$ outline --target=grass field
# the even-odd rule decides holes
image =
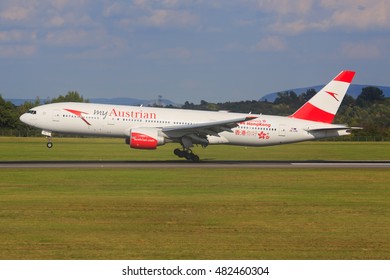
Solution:
[[[169,144],[164,146],[158,147],[156,151],[130,149],[125,143],[123,139],[79,138],[54,138],[54,147],[51,149],[46,149],[46,138],[20,138],[0,137],[0,161],[15,160],[178,160],[172,151],[180,146],[177,144]],[[199,155],[202,160],[390,160],[390,142],[306,142],[294,144],[266,147],[217,146],[210,146],[205,149],[198,147],[193,148],[195,153]]]
[[[390,259],[390,173],[388,169],[222,169],[191,168],[181,169],[0,169],[0,259]],[[154,152],[130,150],[120,141],[109,139],[57,139],[53,150],[46,149],[44,139],[0,138],[0,160],[59,160],[63,159],[176,160],[171,154],[173,146],[163,147]],[[266,148],[212,147],[197,150],[201,158],[233,160],[269,160],[292,159],[305,160],[370,159],[389,160],[390,143],[344,143],[316,142]]]

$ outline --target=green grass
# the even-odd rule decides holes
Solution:
[[[174,169],[12,169],[0,169],[0,259],[390,259],[390,172],[386,169],[284,169],[198,168]],[[45,139],[33,138],[0,138],[0,160],[177,160],[171,153],[175,145],[160,146],[156,151],[131,150],[118,139],[55,139],[55,146],[50,150],[45,147]],[[216,146],[195,150],[204,160],[389,160],[390,143],[309,142],[293,145],[259,148]]]
[[[122,169],[45,170],[19,169],[0,170],[1,181],[0,186],[0,259],[388,259],[390,255],[390,172],[385,169],[334,169],[266,169],[196,169],[171,169],[162,171],[135,169],[128,170]]]
[[[4,161],[11,160],[178,160],[172,151],[180,146],[177,144],[170,144],[159,147],[155,151],[130,149],[125,143],[123,139],[75,138],[54,138],[54,147],[51,149],[46,149],[46,138],[18,138],[0,137],[0,160]],[[267,147],[214,146],[210,146],[205,149],[198,147],[194,147],[194,152],[199,155],[202,160],[390,160],[390,142],[306,142],[302,143]]]

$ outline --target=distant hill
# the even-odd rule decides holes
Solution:
[[[157,99],[151,100],[139,99],[123,97],[117,98],[90,98],[90,103],[108,104],[121,105],[145,106],[158,105],[166,107],[167,106],[181,107],[183,104],[178,104],[170,100],[166,99]],[[347,92],[347,93],[356,99],[361,92],[363,88],[369,85],[359,85],[351,84]],[[315,86],[299,88],[284,90],[285,91],[294,91],[298,95],[305,92],[309,89],[314,89],[318,92],[324,85],[319,85]],[[5,98],[6,101],[11,101],[14,105],[19,106],[25,103],[26,101],[33,102],[36,100],[34,99],[9,99]],[[272,102],[277,98],[277,92],[265,95],[258,101],[265,101]],[[390,97],[390,87],[384,86],[374,86],[381,89],[386,97]],[[46,100],[42,100],[43,104]]]
[[[173,106],[177,107],[182,105],[177,104],[170,100],[166,99],[159,99],[149,100],[139,99],[120,97],[118,98],[92,98],[90,99],[90,103],[108,104],[123,105],[129,105],[140,106],[138,105],[148,106],[157,105],[166,107],[167,106]]]
[[[180,107],[181,105],[173,102],[167,99],[156,100],[149,100],[130,98],[122,97],[118,97],[120,98],[93,98],[89,99],[90,103],[108,104],[121,105],[130,105],[137,106],[144,105],[142,106],[160,105],[165,107],[168,106]],[[12,102],[14,105],[19,106],[25,103],[26,102],[33,102],[36,100],[34,99],[7,99],[7,98],[4,100]],[[41,102],[43,103],[46,101],[44,100]]]
[[[34,99],[16,99],[8,98],[4,98],[5,101],[13,103],[15,106],[19,106],[25,103],[26,102],[33,102],[36,100]]]
[[[117,98],[93,98],[89,99],[89,102],[92,103],[106,104],[125,105],[144,105],[147,101],[147,100],[131,98],[119,97]]]
[[[361,85],[351,84],[347,92],[347,94],[355,98],[355,99],[361,94],[362,90],[362,88],[368,87],[370,85]],[[313,89],[317,91],[318,92],[325,85],[319,85],[315,86],[299,88],[298,88],[281,91],[278,91],[280,92],[289,91],[293,91],[298,95],[305,92],[309,89]],[[271,93],[266,95],[262,97],[259,101],[264,101],[273,102],[277,97],[278,92],[273,93]],[[390,87],[384,86],[375,86],[382,90],[385,96],[386,97],[390,97]]]

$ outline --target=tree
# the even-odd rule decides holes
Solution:
[[[194,104],[189,102],[190,101],[186,101],[182,107],[184,109],[194,109],[195,107],[195,105]]]
[[[70,91],[64,96],[60,95],[60,96],[51,100],[50,103],[68,102],[83,102],[88,103],[89,101],[88,99],[84,99],[77,91]]]
[[[15,107],[10,101],[5,101],[1,95],[0,96],[0,128],[15,128],[18,122],[18,117],[16,112]]]
[[[385,97],[382,90],[377,87],[372,86],[368,86],[368,87],[363,88],[361,94],[358,96],[356,101],[359,106],[365,107],[375,102],[379,101],[383,101],[385,98]]]
[[[302,103],[302,105],[309,100],[317,93],[315,89],[307,89],[306,92],[302,93],[300,96]]]
[[[346,94],[344,97],[343,101],[342,102],[341,106],[354,106],[355,104],[356,103],[354,98],[350,95]]]
[[[274,104],[285,104],[289,105],[294,104],[298,102],[298,98],[297,94],[293,91],[286,91],[285,92],[281,92],[277,93],[278,97],[275,99]]]
[[[279,105],[279,107],[286,107],[290,109],[291,109],[292,112],[299,108],[303,103],[298,96],[294,91],[286,91],[284,92],[279,92],[277,95],[279,96],[275,99],[274,104],[275,105]]]

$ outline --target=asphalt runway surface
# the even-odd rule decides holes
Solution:
[[[129,168],[127,169],[136,168],[390,168],[390,161],[225,161],[205,160],[195,163],[182,160],[173,160],[171,161],[0,161],[0,169],[9,168]]]

